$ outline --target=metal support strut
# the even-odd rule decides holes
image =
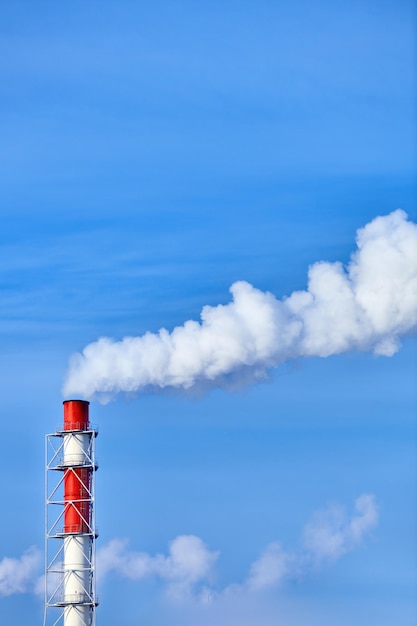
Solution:
[[[98,431],[90,426],[88,418],[88,402],[77,400],[64,402],[64,426],[52,434],[46,435],[46,470],[45,561],[45,607],[44,626],[96,626],[96,608],[98,604],[95,581],[95,541],[98,535],[95,523],[95,472],[98,466],[95,457],[95,441]]]

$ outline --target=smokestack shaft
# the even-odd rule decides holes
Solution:
[[[64,453],[63,460],[65,468],[64,473],[64,561],[63,565],[64,575],[64,601],[66,605],[64,611],[64,626],[90,626],[91,608],[90,604],[92,595],[91,580],[91,566],[92,544],[93,538],[91,534],[91,481],[93,468],[88,465],[90,442],[92,434],[89,430],[89,421],[88,402],[80,401],[66,401],[64,405]]]
[[[98,432],[89,424],[89,403],[81,400],[64,401],[64,424],[54,433],[46,436],[46,476],[45,597],[44,626],[95,626],[97,601],[95,590],[95,544],[96,534],[94,507],[95,481],[94,477],[97,466],[95,458],[95,438]]]

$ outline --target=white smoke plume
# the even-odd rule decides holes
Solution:
[[[0,596],[7,596],[20,593],[31,591],[37,592],[37,579],[36,574],[38,570],[41,559],[41,553],[36,547],[30,547],[20,558],[8,557],[4,557],[0,562]]]
[[[195,385],[223,385],[228,376],[256,379],[265,376],[267,370],[291,359],[310,356],[326,357],[349,351],[371,351],[379,355],[391,356],[399,349],[401,336],[415,332],[417,327],[417,225],[409,221],[403,210],[397,210],[388,215],[376,218],[356,233],[357,248],[346,268],[339,262],[317,262],[309,268],[307,290],[294,292],[288,297],[279,300],[270,293],[261,291],[244,281],[235,282],[231,287],[232,301],[225,305],[205,306],[201,313],[201,322],[189,320],[169,333],[164,327],[156,334],[148,332],[140,337],[126,337],[120,341],[102,337],[71,358],[63,392],[65,396],[78,395],[106,400],[119,392],[136,392],[151,388],[177,388],[188,389]]]

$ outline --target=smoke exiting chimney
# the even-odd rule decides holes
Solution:
[[[276,367],[290,359],[312,356],[326,357],[349,351],[371,351],[378,355],[392,356],[400,347],[400,337],[416,331],[417,324],[417,225],[409,221],[404,211],[398,210],[386,216],[376,218],[357,232],[357,248],[346,268],[339,262],[317,262],[308,271],[308,290],[294,292],[280,301],[270,293],[261,291],[242,280],[231,285],[232,301],[225,305],[204,306],[200,322],[188,320],[170,333],[164,327],[156,334],[148,332],[140,337],[126,337],[119,341],[104,337],[86,346],[82,352],[72,356],[64,387],[64,395],[74,394],[106,401],[119,392],[135,392],[168,387],[188,389],[194,386],[226,386],[229,380],[246,382],[264,377],[269,368]]]

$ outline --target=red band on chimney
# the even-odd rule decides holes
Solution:
[[[87,430],[89,427],[89,402],[81,400],[69,400],[63,402],[64,408],[64,430]]]
[[[66,504],[64,512],[64,533],[79,533],[88,532],[90,521],[90,492],[91,473],[89,469],[81,469],[80,468],[66,470],[64,476],[64,499]]]
[[[69,534],[74,533],[81,533],[88,532],[90,523],[91,479],[92,468],[86,468],[75,467],[64,470],[64,499],[65,503],[64,514],[64,532]],[[64,431],[84,431],[89,429],[89,402],[81,400],[68,400],[63,403],[64,407]],[[87,434],[80,433],[77,437],[88,437]],[[71,437],[74,435],[69,434],[65,437]]]

